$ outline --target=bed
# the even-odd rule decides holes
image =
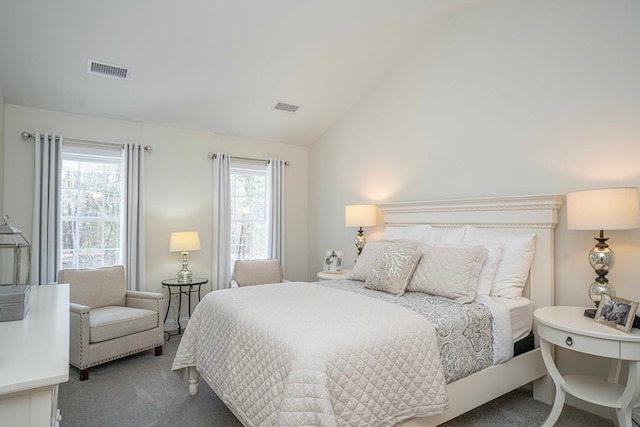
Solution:
[[[553,234],[563,196],[550,195],[400,203],[377,205],[384,214],[385,235],[410,230],[425,230],[443,237],[464,230],[464,234],[530,237],[535,253],[518,297],[504,298],[508,305],[473,301],[456,304],[466,310],[462,318],[479,315],[485,324],[470,324],[467,329],[481,332],[472,338],[460,327],[449,327],[440,320],[444,309],[437,308],[431,322],[426,314],[406,307],[421,299],[412,290],[401,296],[364,288],[358,281],[350,280],[322,283],[289,283],[213,292],[203,299],[191,318],[174,361],[173,370],[180,374],[188,373],[190,394],[197,394],[199,378],[203,378],[244,425],[378,425],[435,426],[520,386],[532,383],[535,398],[550,403],[552,390],[538,348],[520,350],[521,343],[534,342],[531,333],[531,314],[535,308],[553,305]],[[465,340],[477,354],[478,364],[462,375],[455,365],[459,358],[455,344]],[[507,346],[497,349],[497,316],[492,305],[499,306],[508,323]],[[415,247],[406,248],[405,239],[389,239],[404,245],[393,253],[412,254]],[[447,242],[440,242],[432,253],[448,253]],[[456,295],[438,298],[451,306],[450,300],[467,296]],[[465,337],[448,337],[456,329]],[[491,245],[483,248],[484,262]],[[370,292],[378,294],[381,298],[370,298]],[[356,266],[367,264],[361,257]],[[383,251],[391,251],[385,242]]]

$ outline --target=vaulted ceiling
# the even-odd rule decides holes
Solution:
[[[480,4],[479,0],[57,0],[3,0],[0,4],[0,89],[6,103],[60,111],[150,123],[173,127],[242,136],[301,145],[312,144],[378,82],[436,32],[438,27],[454,14]],[[104,77],[87,73],[87,64],[90,59],[126,68],[129,74],[125,80]],[[271,108],[278,101],[301,106],[296,113],[275,111]]]

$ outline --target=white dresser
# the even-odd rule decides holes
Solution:
[[[29,298],[29,311],[23,321],[0,322],[0,427],[46,427],[58,425],[57,397],[59,384],[68,381],[69,369],[69,284],[32,286]]]

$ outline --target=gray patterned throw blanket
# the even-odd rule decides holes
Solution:
[[[492,316],[490,310],[482,304],[475,302],[464,304],[455,303],[448,299],[417,292],[406,292],[403,296],[399,297],[382,292],[364,288],[362,282],[349,280],[317,282],[319,285],[360,294],[402,306],[420,314],[429,320],[434,326],[437,334],[442,364],[447,384],[493,365],[493,355]]]

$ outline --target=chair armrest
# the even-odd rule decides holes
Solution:
[[[80,315],[89,313],[91,309],[91,307],[84,305],[76,303],[71,302],[69,303],[70,311],[73,313],[78,314]]]
[[[90,315],[91,307],[81,304],[70,302],[69,336],[69,357],[70,363],[80,369],[85,369],[89,367],[90,363],[90,352],[89,348],[90,342]]]
[[[137,308],[146,309],[160,313],[161,309],[161,305],[164,299],[164,294],[156,292],[136,291],[126,290],[126,307],[132,307]]]

